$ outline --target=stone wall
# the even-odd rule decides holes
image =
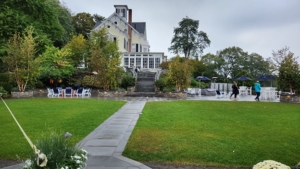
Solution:
[[[25,92],[11,92],[11,97],[14,98],[20,98],[33,97],[33,91],[27,91]]]
[[[187,97],[187,93],[185,92],[164,92],[163,95],[165,98],[175,98],[186,99]]]
[[[291,94],[293,95],[286,93],[281,93],[280,96],[280,102],[292,103],[296,103],[300,104],[300,95]]]

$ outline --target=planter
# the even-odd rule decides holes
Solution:
[[[295,103],[300,104],[300,96],[298,95],[286,93],[281,93],[280,96],[280,102],[293,103]]]
[[[164,97],[167,98],[175,98],[186,99],[187,97],[187,93],[185,92],[164,92]]]
[[[11,97],[14,98],[22,98],[33,97],[33,91],[27,91],[25,92],[11,92]]]

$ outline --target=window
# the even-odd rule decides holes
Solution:
[[[125,17],[125,9],[122,9],[122,16]]]
[[[138,52],[139,46],[140,45],[136,44],[136,52]]]
[[[140,45],[140,52],[142,52],[142,45]]]
[[[160,64],[160,58],[155,58],[155,68],[159,68]]]
[[[137,67],[141,67],[141,58],[136,58],[136,65]]]
[[[148,68],[148,58],[143,58],[143,68]]]
[[[133,67],[134,65],[134,58],[130,58],[130,67]]]
[[[135,46],[136,47],[135,43],[134,45],[133,43],[132,46],[131,52],[135,52],[136,50]]]
[[[129,60],[128,58],[124,58],[124,66],[128,66]]]
[[[116,43],[116,37],[113,38],[114,43]]]
[[[107,25],[107,28],[110,28],[110,25]]]
[[[154,58],[149,58],[149,68],[154,68]]]
[[[117,21],[116,21],[113,23],[117,25]]]

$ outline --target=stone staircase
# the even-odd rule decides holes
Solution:
[[[137,78],[135,86],[135,92],[133,93],[128,94],[128,96],[134,96],[138,97],[142,96],[147,97],[154,97],[156,96],[155,89],[155,77],[156,73],[154,72],[138,72],[137,74]]]

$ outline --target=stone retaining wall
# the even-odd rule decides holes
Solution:
[[[33,91],[27,91],[25,92],[11,92],[11,97],[14,98],[20,98],[33,97]]]
[[[163,94],[165,98],[175,98],[186,99],[187,97],[187,93],[185,92],[164,92]]]
[[[295,103],[300,104],[300,96],[298,95],[284,94],[284,93],[280,95],[280,102],[293,103]]]

